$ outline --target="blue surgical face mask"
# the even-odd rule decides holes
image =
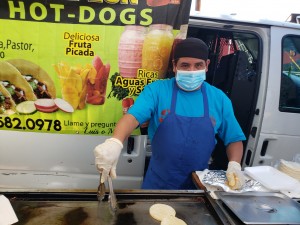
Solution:
[[[187,91],[192,91],[196,90],[201,86],[203,82],[206,78],[206,70],[205,69],[201,70],[191,71],[177,70],[176,76],[176,80],[177,84],[182,90]]]

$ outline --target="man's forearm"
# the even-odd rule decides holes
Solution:
[[[123,143],[124,142],[126,138],[128,138],[133,131],[135,129],[136,129],[139,124],[135,117],[129,114],[125,114],[119,121],[117,124],[115,129],[113,133],[113,137],[118,139],[119,140]]]
[[[240,140],[239,142],[234,142],[229,144],[226,149],[227,155],[229,161],[235,161],[239,163],[241,163],[241,161],[243,154],[243,144]]]

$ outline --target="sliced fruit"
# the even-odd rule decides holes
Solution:
[[[16,109],[18,113],[23,114],[32,114],[36,112],[37,110],[35,106],[34,101],[25,101],[23,102],[22,102],[16,106]]]
[[[58,108],[56,105],[55,107],[46,109],[37,109],[38,111],[46,113],[50,113],[54,112],[58,110]]]
[[[55,103],[53,99],[39,99],[34,102],[35,106],[36,107],[38,111],[45,112],[47,113],[56,111],[58,108],[58,107]]]
[[[55,104],[57,105],[59,109],[65,112],[70,113],[74,112],[74,109],[71,104],[70,104],[66,101],[60,98],[55,98],[57,99],[54,99]]]
[[[51,108],[55,106],[56,106],[56,105],[53,99],[39,99],[34,102],[36,107],[39,108],[47,108],[45,109]]]
[[[100,68],[103,67],[103,63],[100,57],[96,55],[93,59],[92,62],[93,65],[97,72],[98,71],[99,71]]]

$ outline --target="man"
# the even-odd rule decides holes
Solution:
[[[220,90],[212,86],[204,81],[209,63],[207,45],[201,40],[194,38],[188,38],[176,45],[173,62],[173,70],[175,74],[175,78],[156,81],[146,86],[126,115],[123,116],[117,124],[112,137],[94,149],[95,157],[95,162],[99,171],[102,172],[103,183],[108,175],[116,178],[116,165],[125,139],[140,125],[150,120],[148,132],[152,148],[152,155],[142,188],[147,189],[171,189],[175,190],[186,189],[195,189],[191,176],[192,171],[200,171],[207,168],[210,157],[215,145],[215,134],[218,134],[226,146],[226,150],[229,161],[227,173],[229,184],[232,188],[237,189],[243,185],[244,179],[241,169],[240,163],[243,153],[243,147],[242,142],[245,137],[235,117],[231,103],[227,96]]]

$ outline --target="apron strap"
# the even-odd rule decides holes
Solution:
[[[178,87],[176,83],[176,81],[174,81],[174,87],[172,93],[171,106],[170,113],[174,113],[175,115],[176,104],[177,100],[176,102],[177,99]]]
[[[203,97],[204,111],[204,117],[209,117],[209,113],[208,100],[206,92],[205,84],[203,83],[202,82],[201,89]]]

